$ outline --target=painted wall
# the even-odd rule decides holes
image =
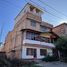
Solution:
[[[42,42],[33,40],[25,39],[23,40],[23,44],[35,44],[42,45],[46,47],[47,46],[48,47],[55,48],[54,44],[50,43]]]
[[[41,59],[45,56],[41,56],[40,53],[40,49],[46,49],[48,54],[50,51],[52,55],[52,49],[44,48],[35,47],[25,46],[21,47],[23,48],[22,51],[22,59],[33,59],[35,57],[28,55],[26,55],[26,48],[35,48],[37,51],[37,59]]]

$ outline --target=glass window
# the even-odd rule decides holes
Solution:
[[[33,20],[31,20],[31,26],[36,27],[36,22]]]
[[[30,32],[26,32],[26,39],[31,39],[31,33]]]
[[[50,30],[46,27],[42,26],[40,27],[42,28],[40,28],[42,32],[46,32]]]
[[[26,39],[35,40],[35,36],[36,37],[39,35],[33,32],[26,32]]]
[[[33,49],[31,48],[27,48],[26,55],[33,55]]]
[[[40,49],[40,55],[44,55],[43,56],[47,55],[47,50],[45,49]]]

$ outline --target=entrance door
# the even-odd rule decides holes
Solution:
[[[33,54],[35,59],[37,57],[37,53],[36,49],[33,49]]]

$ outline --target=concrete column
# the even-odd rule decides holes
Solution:
[[[26,30],[23,34],[23,39],[26,39]]]
[[[30,12],[30,7],[29,4],[26,8],[26,12]]]
[[[36,8],[34,8],[33,11],[33,13],[36,13]]]

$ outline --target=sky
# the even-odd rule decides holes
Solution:
[[[42,20],[54,25],[55,26],[65,21],[66,23],[67,19],[67,0],[42,0],[43,2],[43,3],[38,0],[34,0],[30,1],[31,0],[0,0],[0,42],[4,42],[5,40],[5,38],[8,32],[12,30],[13,30],[15,23],[15,19],[14,21],[15,18],[21,10],[22,8],[23,10],[23,8],[27,2],[33,3],[35,5],[41,8],[41,10],[42,8],[44,12],[42,16]],[[45,3],[49,5],[50,6],[45,5]]]

